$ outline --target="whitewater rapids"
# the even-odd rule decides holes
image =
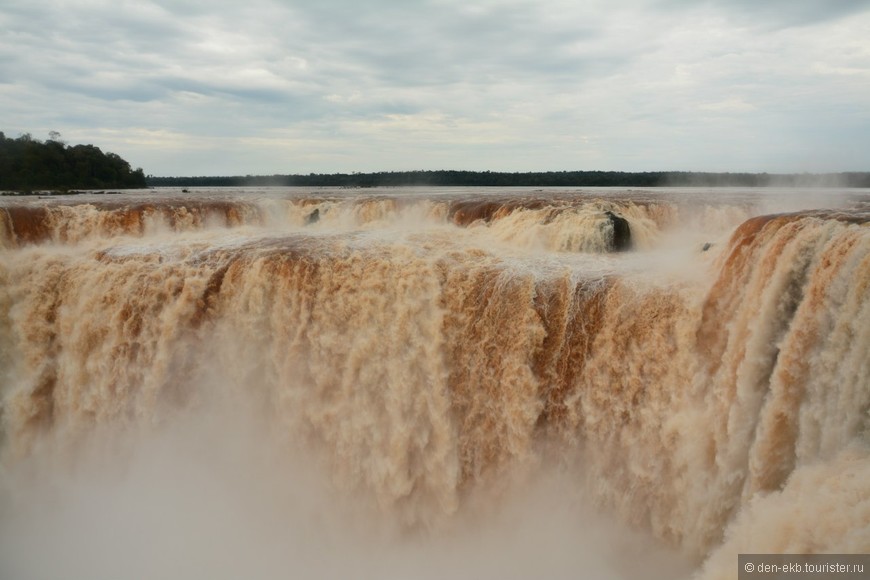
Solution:
[[[275,190],[156,190],[62,198],[0,198],[0,578],[466,577],[471,578],[737,578],[737,553],[870,552],[870,191],[660,190],[651,191],[491,189]],[[632,250],[615,253],[613,214],[628,221]]]

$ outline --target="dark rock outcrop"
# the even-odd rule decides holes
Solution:
[[[604,211],[611,225],[612,236],[611,239],[611,249],[616,252],[629,251],[632,247],[631,231],[628,220],[610,211]]]

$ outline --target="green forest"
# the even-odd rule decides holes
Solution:
[[[53,132],[49,140],[42,142],[27,134],[14,138],[8,138],[0,131],[0,190],[25,192],[43,190],[67,191],[72,189],[139,188],[147,187],[142,168],[132,170],[129,163],[116,154],[103,152],[95,145],[79,145],[69,146],[59,140],[60,135]]]
[[[743,187],[870,187],[870,173],[864,172],[821,174],[716,173],[692,172],[631,172],[609,171],[507,172],[438,170],[428,170],[391,172],[253,176],[147,177],[148,186],[200,187],[291,186],[314,187],[321,186],[346,187],[435,186],[526,186],[647,187],[670,186],[716,187],[738,186]]]
[[[504,172],[447,170],[428,170],[361,173],[248,175],[242,176],[146,177],[141,168],[133,170],[128,162],[112,152],[105,153],[93,145],[66,145],[54,131],[46,141],[37,140],[27,133],[15,138],[8,138],[0,131],[0,190],[23,193],[49,190],[60,193],[76,190],[117,189],[156,187],[239,187],[261,186],[334,187],[453,186],[614,187],[648,187],[671,186],[714,187],[855,187],[870,188],[870,172],[854,172],[815,174],[723,173],[671,171],[646,172],[592,171]]]

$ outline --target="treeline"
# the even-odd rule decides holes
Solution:
[[[511,172],[435,170],[392,172],[254,176],[147,177],[148,186],[201,187],[289,186],[314,187],[322,186],[339,187],[441,186],[520,186],[657,187],[664,186],[725,187],[730,186],[753,187],[779,186],[786,187],[870,187],[870,172],[815,174],[721,173],[683,172],[629,172],[607,171]]]
[[[147,186],[142,168],[132,170],[129,163],[114,153],[104,153],[95,145],[82,145],[68,146],[57,138],[61,136],[53,131],[51,140],[42,142],[27,134],[14,138],[8,138],[0,131],[0,190],[22,191],[119,188],[143,188]]]

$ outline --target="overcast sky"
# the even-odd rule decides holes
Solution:
[[[155,175],[219,175],[432,169],[529,170],[667,170],[809,172],[870,170],[870,0],[2,0],[0,7],[0,130],[11,138],[28,131],[41,140],[57,130],[68,143],[92,143]]]

